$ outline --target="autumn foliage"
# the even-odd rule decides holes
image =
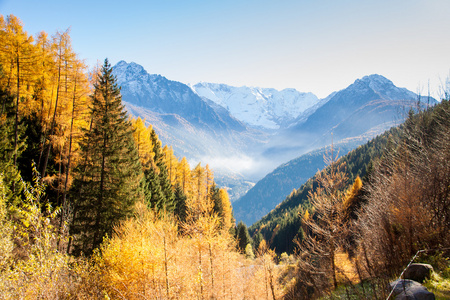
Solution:
[[[110,66],[106,59],[102,68],[95,68],[89,72],[72,47],[69,30],[49,36],[44,31],[33,37],[23,30],[22,22],[11,14],[6,17],[0,16],[0,127],[2,135],[0,141],[0,292],[2,299],[187,299],[275,298],[280,292],[276,286],[276,273],[273,269],[273,255],[260,260],[247,259],[238,249],[233,233],[234,225],[231,204],[226,190],[215,185],[213,172],[208,165],[191,167],[185,158],[176,157],[171,147],[162,145],[154,128],[143,119],[128,119]]]
[[[145,120],[129,118],[121,101],[120,91],[107,59],[102,67],[89,71],[72,48],[69,31],[57,32],[50,37],[44,31],[33,37],[24,32],[20,19],[11,15],[0,19],[0,299],[311,299],[331,294],[344,284],[347,298],[384,298],[386,282],[397,275],[417,251],[424,250],[448,258],[450,218],[449,199],[450,191],[449,102],[445,98],[437,107],[412,111],[405,124],[390,133],[373,158],[370,153],[359,159],[365,170],[352,170],[352,161],[337,160],[333,153],[326,158],[329,166],[310,180],[308,188],[294,191],[289,198],[305,197],[307,201],[283,213],[282,222],[267,219],[250,238],[246,225],[241,223],[236,227],[227,191],[215,183],[213,170],[206,164],[189,165],[187,158],[177,157],[169,145],[162,145],[155,128]],[[295,253],[276,255],[276,245],[281,245]],[[279,207],[293,205],[286,202]]]

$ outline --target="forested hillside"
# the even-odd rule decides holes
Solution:
[[[325,163],[323,157],[327,150],[327,146],[312,151],[281,165],[263,178],[243,196],[237,201],[233,203],[233,210],[237,219],[242,221],[247,224],[253,224],[269,213],[271,207],[275,208],[280,203],[297,187],[303,184],[317,172],[325,167]],[[346,140],[334,145],[338,152],[339,157],[346,154],[351,150],[355,148],[366,140],[365,138],[358,138]]]
[[[318,173],[299,188],[292,191],[286,199],[277,205],[278,206],[249,228],[250,232],[254,235],[260,233],[268,241],[270,241],[269,245],[279,253],[285,252],[292,253],[295,249],[294,238],[302,238],[303,234],[299,214],[310,208],[309,195],[314,192],[317,187],[317,177],[320,172],[316,172]],[[399,140],[400,131],[396,126],[388,131],[365,144],[358,147],[339,159],[339,162],[345,163],[347,166],[348,179],[347,184],[352,184],[357,176],[365,179],[368,171],[370,170],[374,161],[380,159],[389,143],[393,143]],[[328,148],[318,158],[325,164],[324,157],[331,155],[332,150],[334,157],[338,156],[340,150],[338,146],[334,145],[334,149]]]

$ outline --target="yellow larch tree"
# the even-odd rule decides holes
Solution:
[[[221,188],[220,190],[219,188],[219,196],[222,206],[222,217],[221,215],[222,220],[223,228],[228,231],[234,224],[234,220],[233,219],[231,202],[230,202],[228,193],[225,189]]]
[[[77,165],[81,158],[79,149],[80,149],[79,143],[82,137],[82,130],[88,128],[88,119],[86,118],[88,106],[90,100],[88,96],[89,90],[88,81],[85,64],[76,58],[72,64],[72,84],[69,88],[68,93],[68,97],[72,100],[69,106],[71,110],[70,121],[70,125],[62,132],[65,140],[63,145],[64,147],[60,153],[62,162],[64,169],[64,174],[59,174],[62,178],[60,179],[61,183],[62,197],[61,203],[63,208],[61,215],[61,227],[64,221],[68,220],[69,216],[68,211],[70,205],[67,205],[66,198],[68,191],[72,183],[72,177],[71,170]]]
[[[173,148],[166,145],[165,145],[163,149],[164,157],[164,161],[167,168],[169,179],[172,185],[175,185],[177,182],[177,168],[179,163],[178,160],[174,154]]]
[[[21,101],[25,103],[29,102],[32,94],[34,84],[36,80],[36,62],[35,58],[36,54],[36,48],[33,43],[33,37],[29,36],[27,32],[23,30],[22,22],[16,16],[8,15],[5,22],[2,16],[1,26],[2,25],[0,44],[0,58],[4,76],[0,76],[0,85],[5,89],[15,96],[15,126],[14,149],[14,167],[17,163],[17,155],[19,116],[28,114],[32,110],[30,105],[21,105]],[[2,102],[2,111],[4,105]]]
[[[153,150],[154,146],[152,142],[151,137],[152,126],[150,124],[147,128],[145,125],[145,121],[139,117],[136,119],[131,120],[133,127],[134,131],[133,135],[139,155],[140,160],[143,167],[144,171],[156,166],[155,165],[154,158],[155,154]]]
[[[50,120],[49,129],[46,135],[47,144],[42,157],[41,173],[43,178],[45,178],[47,174],[47,169],[49,156],[53,146],[57,152],[61,153],[64,142],[64,129],[68,128],[70,123],[71,102],[68,97],[69,93],[69,63],[71,66],[75,59],[75,53],[72,51],[71,42],[68,30],[62,33],[58,32],[53,36],[52,47],[52,55],[54,63],[52,70],[52,93],[54,97],[54,104],[52,99],[52,104],[49,110]],[[58,163],[61,164],[61,157],[59,157]]]
[[[180,185],[182,188],[184,194],[189,195],[191,194],[191,179],[190,181],[191,176],[191,172],[189,164],[184,156],[179,163],[177,167],[177,181]]]

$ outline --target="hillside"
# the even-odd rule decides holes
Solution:
[[[272,210],[266,215],[250,227],[249,231],[253,234],[260,232],[263,236],[278,253],[286,252],[291,253],[294,249],[293,239],[299,234],[301,224],[298,215],[303,209],[309,207],[308,194],[313,191],[317,184],[314,176],[306,181],[303,185],[296,189]],[[342,156],[339,161],[347,163],[349,175],[349,184],[358,176],[364,177],[370,168],[372,161],[379,159],[383,154],[388,144],[399,138],[400,131],[396,126],[382,134]],[[324,165],[323,156],[316,155],[318,161]]]
[[[233,203],[234,214],[237,220],[241,220],[246,224],[251,225],[267,214],[271,209],[276,207],[281,202],[297,187],[303,184],[316,173],[325,167],[324,156],[329,149],[328,146],[312,151],[281,165],[262,179],[243,196],[238,200]],[[336,153],[339,153],[339,157],[346,154],[359,145],[368,141],[365,137],[341,142],[335,145],[336,149]]]

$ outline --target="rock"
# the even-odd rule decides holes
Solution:
[[[397,300],[435,300],[435,296],[432,292],[428,291],[426,287],[420,285],[418,286],[413,286],[404,291],[403,291],[394,299]]]
[[[422,286],[421,284],[415,281],[407,279],[400,279],[390,283],[390,290],[394,289],[393,295],[398,295],[404,291],[412,287],[417,286]]]
[[[407,279],[401,279],[390,283],[391,290],[394,289],[393,295],[397,295],[394,300],[434,300],[435,298],[434,294],[428,291],[426,287],[415,281]]]
[[[431,265],[427,264],[413,263],[405,270],[403,277],[405,279],[409,279],[422,283],[424,282],[426,278],[430,276],[432,271],[433,271],[433,267]]]

